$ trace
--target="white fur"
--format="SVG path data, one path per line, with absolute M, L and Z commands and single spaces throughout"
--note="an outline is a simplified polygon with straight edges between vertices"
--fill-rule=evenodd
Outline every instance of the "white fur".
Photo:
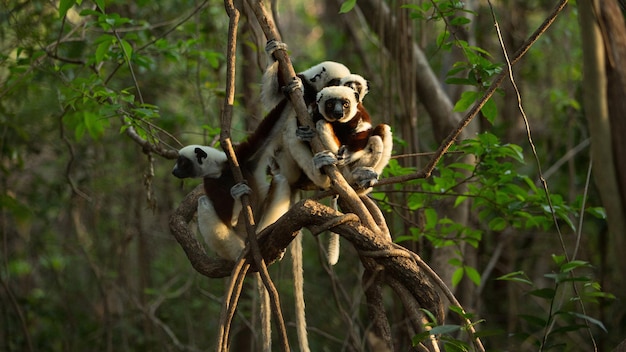
M 332 61 L 325 61 L 313 66 L 306 70 L 299 73 L 298 75 L 304 78 L 309 83 L 316 88 L 318 92 L 329 84 L 334 79 L 340 80 L 341 78 L 351 74 L 349 69 L 344 65 L 340 63 Z
M 286 165 L 280 165 L 281 172 L 289 179 L 290 184 L 296 183 L 300 177 L 300 173 L 304 172 L 307 177 L 317 186 L 321 188 L 326 189 L 330 187 L 330 180 L 328 176 L 323 174 L 314 164 L 313 159 L 313 154 L 309 145 L 298 138 L 296 132 L 298 126 L 296 114 L 292 107 L 285 108 L 287 122 L 286 120 L 285 130 L 283 134 L 285 150 L 285 157 L 277 159 Z M 289 164 L 293 165 L 291 167 L 287 166 Z
M 357 108 L 358 102 L 355 92 L 352 88 L 344 86 L 329 86 L 331 87 L 326 87 L 319 91 L 316 98 L 319 113 L 328 121 L 332 122 L 336 120 L 341 123 L 345 123 L 353 119 L 358 112 Z M 324 108 L 326 103 L 330 100 L 334 100 L 336 99 L 348 100 L 350 106 L 349 111 L 340 118 L 338 120 L 332 116 L 328 116 Z
M 328 239 L 328 243 L 327 250 L 328 248 L 327 257 L 329 265 L 334 266 L 338 262 L 340 253 L 340 235 L 331 231 Z M 331 203 L 330 205 L 334 210 L 339 211 L 337 202 L 338 198 L 336 195 L 331 198 Z
M 286 178 L 281 173 L 273 176 L 268 195 L 268 201 L 264 204 L 264 208 L 262 211 L 263 215 L 257 225 L 257 232 L 259 232 L 276 221 L 289 210 L 291 203 L 291 188 Z
M 391 130 L 390 126 L 385 124 L 382 139 L 382 146 L 381 157 L 379 161 L 372 166 L 378 174 L 381 174 L 383 170 L 388 164 L 391 157 L 393 146 L 393 139 Z M 370 147 L 370 142 L 367 147 L 368 147 L 373 149 L 373 146 Z
M 260 97 L 261 101 L 268 111 L 272 109 L 280 103 L 285 98 L 285 94 L 281 94 L 281 88 L 279 85 L 278 76 L 279 64 L 277 60 L 270 65 L 267 68 L 262 77 L 262 82 L 261 86 Z
M 245 246 L 244 237 L 235 231 L 233 227 L 221 222 L 212 204 L 207 196 L 201 196 L 198 200 L 198 224 L 199 230 L 207 245 L 220 257 L 235 261 Z
M 340 63 L 332 61 L 324 61 L 305 70 L 297 74 L 302 79 L 307 83 L 314 87 L 315 91 L 318 92 L 329 84 L 334 80 L 339 80 L 343 77 L 350 75 L 349 69 L 344 65 Z M 278 79 L 279 69 L 279 61 L 275 61 L 269 65 L 263 75 L 260 94 L 261 100 L 266 109 L 270 110 L 279 104 L 282 100 L 286 98 L 281 89 Z
M 302 234 L 300 233 L 295 237 L 290 246 L 290 250 L 292 258 L 292 272 L 294 279 L 294 292 L 296 312 L 300 312 L 296 316 L 296 325 L 299 347 L 299 351 L 306 352 L 310 352 L 306 327 L 305 306 L 303 285 L 304 287 L 303 272 L 303 263 Z
M 346 86 L 351 88 L 359 94 L 359 102 L 362 102 L 365 97 L 369 91 L 369 87 L 368 83 L 365 78 L 360 75 L 356 74 L 350 74 L 342 78 L 339 83 L 340 86 Z
M 194 168 L 194 173 L 192 177 L 200 178 L 203 177 L 217 178 L 221 175 L 223 163 L 227 162 L 227 158 L 225 153 L 209 146 L 195 145 L 188 145 L 179 150 L 179 156 L 185 157 L 193 162 Z M 199 165 L 195 151 L 196 147 L 201 149 L 208 155 L 202 159 L 202 164 Z M 174 169 L 179 165 L 177 164 Z

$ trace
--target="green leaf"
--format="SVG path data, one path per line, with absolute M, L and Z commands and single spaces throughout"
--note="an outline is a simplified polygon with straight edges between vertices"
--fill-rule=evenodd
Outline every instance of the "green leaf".
M 587 212 L 592 215 L 599 219 L 606 219 L 606 212 L 604 208 L 602 207 L 590 207 L 586 209 L 586 213 Z
M 463 277 L 464 273 L 464 269 L 461 267 L 455 270 L 452 276 L 452 286 L 455 287 L 459 284 Z
M 96 49 L 95 56 L 96 63 L 101 63 L 104 59 L 106 55 L 109 51 L 111 45 L 111 41 L 102 41 L 97 47 Z
M 470 266 L 464 266 L 466 276 L 477 286 L 480 286 L 481 280 L 481 276 L 478 271 L 474 268 Z
M 452 19 L 450 22 L 451 25 L 460 26 L 471 23 L 471 20 L 468 18 L 464 17 L 460 16 L 462 17 L 457 17 Z
M 462 307 L 451 305 L 450 307 L 449 305 L 449 310 L 453 312 L 466 319 L 472 319 L 474 315 L 471 313 L 465 312 Z
M 451 334 L 460 331 L 461 327 L 460 325 L 448 324 L 450 325 L 442 325 L 434 327 L 430 330 L 430 335 Z
M 572 315 L 585 320 L 599 327 L 606 333 L 608 333 L 607 329 L 606 328 L 603 323 L 599 320 L 583 314 L 575 312 L 568 312 Z
M 434 229 L 434 228 L 437 224 L 438 216 L 436 210 L 432 208 L 428 208 L 424 210 L 424 214 L 426 221 L 426 229 Z
M 458 77 L 450 77 L 445 80 L 446 85 L 447 84 L 466 85 L 472 85 L 473 83 L 470 79 L 466 78 Z
M 123 39 L 122 38 L 120 43 L 123 50 L 125 60 L 128 61 L 130 61 L 133 51 L 132 45 L 127 41 Z
M 95 0 L 95 2 L 99 9 L 103 12 L 104 12 L 105 8 L 105 0 Z
M 350 11 L 354 8 L 356 4 L 356 0 L 346 0 L 346 1 L 342 3 L 339 13 L 346 13 Z
M 62 17 L 66 16 L 67 12 L 76 2 L 75 0 L 60 0 L 59 7 L 59 13 L 60 17 Z
M 501 231 L 505 229 L 507 227 L 508 223 L 505 219 L 500 217 L 497 217 L 488 222 L 488 227 L 493 231 Z
M 485 103 L 481 109 L 481 111 L 483 115 L 492 125 L 497 115 L 497 107 L 495 103 L 492 98 L 489 98 Z
M 108 120 L 100 118 L 100 116 L 94 113 L 85 110 L 84 115 L 84 125 L 91 138 L 95 140 L 99 139 L 103 135 L 105 128 L 108 124 Z
M 444 31 L 437 36 L 437 40 L 436 41 L 437 47 L 444 47 L 444 45 L 447 41 L 450 35 L 450 32 L 446 30 L 447 31 Z
M 436 318 L 433 313 L 426 309 L 422 308 L 418 309 L 423 312 L 428 318 L 429 321 L 436 324 L 437 322 Z
M 455 208 L 459 205 L 468 198 L 466 197 L 468 196 L 459 196 L 455 199 L 454 206 Z
M 430 339 L 430 335 L 431 336 L 429 331 L 424 331 L 422 332 L 417 334 L 412 337 L 412 342 L 413 346 L 416 346 L 421 343 L 427 340 L 428 339 Z
M 463 263 L 462 262 L 459 258 L 453 258 L 449 260 L 448 259 L 448 264 L 449 264 L 456 267 L 462 267 Z
M 580 260 L 575 260 L 564 264 L 561 268 L 561 272 L 565 273 L 573 270 L 580 267 L 589 267 L 591 266 L 588 262 Z
M 559 266 L 565 262 L 565 256 L 563 255 L 556 255 L 554 254 L 551 256 L 555 264 L 560 265 Z
M 470 107 L 473 105 L 477 98 L 479 93 L 478 93 L 474 91 L 466 91 L 462 93 L 461 98 L 457 102 L 454 107 L 453 111 L 457 112 L 461 112 L 465 111 Z

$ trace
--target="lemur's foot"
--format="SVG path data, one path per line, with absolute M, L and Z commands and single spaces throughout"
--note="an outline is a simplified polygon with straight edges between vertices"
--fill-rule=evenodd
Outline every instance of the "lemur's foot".
M 337 163 L 337 160 L 335 156 L 332 152 L 328 151 L 321 151 L 323 152 L 316 153 L 313 158 L 313 161 L 314 165 L 317 169 L 321 169 L 323 167 L 328 165 L 332 165 Z
M 306 142 L 311 142 L 317 132 L 308 126 L 298 126 L 296 130 L 296 137 L 300 140 Z
M 341 145 L 343 146 L 340 146 L 337 152 L 337 157 L 338 165 L 342 165 L 346 164 L 350 162 L 350 158 L 351 156 L 348 150 L 346 145 Z
M 287 50 L 287 44 L 273 39 L 268 41 L 266 45 L 265 50 L 267 54 L 274 58 L 274 52 L 278 50 Z
M 357 167 L 352 173 L 357 187 L 362 189 L 366 189 L 371 187 L 375 185 L 378 181 L 379 174 L 372 168 L 368 167 Z
M 198 208 L 203 209 L 203 208 L 205 209 L 209 207 L 210 207 L 210 202 L 209 198 L 205 195 L 198 197 Z
M 270 157 L 269 164 L 269 170 L 271 175 L 274 176 L 279 174 L 280 172 L 280 168 L 278 164 L 276 159 L 274 157 Z
M 250 194 L 252 191 L 250 187 L 245 183 L 241 182 L 236 184 L 231 188 L 230 192 L 232 197 L 236 199 L 237 199 L 244 195 L 245 194 Z
M 283 92 L 287 95 L 296 90 L 297 89 L 301 89 L 299 90 L 304 91 L 302 82 L 300 78 L 296 76 L 297 77 L 294 77 L 292 81 L 283 87 Z

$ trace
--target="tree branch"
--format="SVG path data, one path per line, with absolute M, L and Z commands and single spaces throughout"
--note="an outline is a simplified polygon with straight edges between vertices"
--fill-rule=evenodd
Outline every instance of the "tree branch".
M 495 77 L 490 86 L 482 96 L 448 134 L 428 163 L 417 173 L 384 179 L 379 181 L 379 185 L 399 183 L 415 179 L 430 177 L 435 167 L 444 155 L 495 92 L 502 82 L 509 74 L 509 67 L 505 67 L 501 73 Z M 456 113 L 452 112 L 452 104 L 439 85 L 438 80 L 432 71 L 422 50 L 414 43 L 413 48 L 416 61 L 416 72 L 420 72 L 423 78 L 416 81 L 420 85 L 418 92 L 429 95 L 420 95 L 420 100 L 424 103 L 426 108 L 431 115 L 433 121 L 453 121 L 458 120 Z M 393 36 L 393 25 L 395 21 L 384 3 L 376 0 L 367 0 L 358 2 L 372 28 L 377 28 L 376 24 L 381 21 L 388 27 L 383 31 Z M 546 19 L 525 42 L 510 59 L 510 68 L 514 65 L 527 53 L 530 48 L 550 26 L 567 4 L 568 0 L 560 0 Z

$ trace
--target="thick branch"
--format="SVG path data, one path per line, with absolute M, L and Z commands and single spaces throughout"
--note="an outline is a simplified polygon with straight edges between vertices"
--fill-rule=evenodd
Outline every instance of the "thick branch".
M 180 245 L 183 249 L 194 269 L 201 274 L 211 278 L 218 278 L 230 276 L 234 263 L 231 261 L 215 257 L 211 259 L 207 254 L 204 248 L 197 239 L 194 233 L 190 230 L 189 225 L 195 214 L 197 209 L 197 200 L 203 193 L 203 185 L 198 185 L 193 191 L 189 193 L 170 217 L 169 222 L 170 230 Z
M 311 200 L 305 200 L 296 204 L 282 217 L 274 224 L 263 230 L 259 235 L 259 244 L 262 254 L 275 253 L 277 248 L 286 248 L 293 238 L 293 234 L 303 227 L 311 228 L 314 233 L 322 229 L 328 229 L 339 234 L 347 240 L 351 242 L 361 255 L 384 269 L 384 274 L 389 275 L 405 285 L 413 294 L 415 299 L 421 307 L 429 310 L 436 316 L 439 322 L 443 321 L 444 312 L 441 300 L 429 277 L 425 274 L 414 258 L 415 254 L 396 245 L 382 236 L 361 225 L 356 218 L 337 223 L 333 221 L 339 217 L 346 216 L 326 206 Z M 331 223 L 336 226 L 330 228 L 326 225 Z M 271 256 L 265 259 L 272 260 Z

